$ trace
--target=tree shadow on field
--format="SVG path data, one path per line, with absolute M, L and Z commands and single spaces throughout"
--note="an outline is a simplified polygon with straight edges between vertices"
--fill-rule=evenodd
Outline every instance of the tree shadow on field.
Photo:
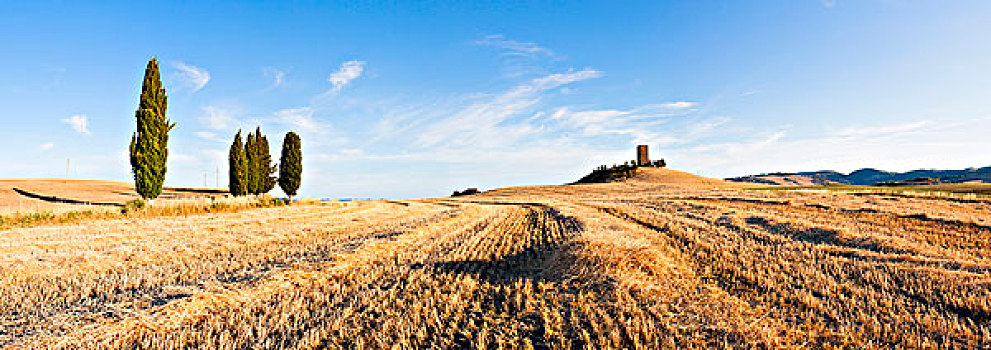
M 555 273 L 548 268 L 548 261 L 558 254 L 564 254 L 577 248 L 579 243 L 569 242 L 571 238 L 584 230 L 584 225 L 578 219 L 563 214 L 551 206 L 539 203 L 493 203 L 479 202 L 475 204 L 523 206 L 531 211 L 526 214 L 525 227 L 533 231 L 526 233 L 535 236 L 530 240 L 533 244 L 518 250 L 514 254 L 500 255 L 491 252 L 487 258 L 483 252 L 477 252 L 473 255 L 483 257 L 467 260 L 452 260 L 410 265 L 415 269 L 430 269 L 438 273 L 468 274 L 493 284 L 510 284 L 521 279 L 537 281 L 560 282 L 566 279 L 564 275 Z M 552 221 L 555 225 L 546 225 Z M 544 217 L 551 219 L 545 221 Z
M 917 252 L 905 249 L 900 249 L 893 247 L 881 245 L 874 241 L 865 238 L 857 239 L 841 238 L 839 231 L 820 228 L 814 228 L 800 229 L 789 223 L 773 223 L 762 217 L 750 217 L 746 219 L 746 223 L 750 225 L 757 226 L 768 232 L 783 235 L 798 240 L 815 244 L 825 244 L 838 246 L 847 248 L 867 250 L 878 253 L 911 254 L 916 256 Z
M 414 269 L 422 269 L 425 274 L 463 276 L 497 288 L 482 289 L 489 291 L 482 295 L 474 295 L 484 311 L 465 309 L 475 317 L 482 317 L 482 312 L 492 312 L 516 319 L 520 323 L 518 337 L 522 339 L 528 339 L 534 349 L 552 349 L 551 333 L 546 329 L 542 317 L 532 310 L 528 311 L 514 304 L 510 296 L 515 293 L 521 293 L 520 285 L 530 285 L 534 293 L 555 293 L 562 301 L 564 307 L 582 291 L 589 292 L 591 287 L 609 295 L 613 284 L 576 279 L 569 271 L 576 261 L 573 253 L 581 249 L 582 244 L 572 239 L 584 230 L 584 224 L 575 218 L 563 214 L 554 208 L 541 203 L 474 203 L 485 205 L 511 205 L 528 209 L 524 219 L 513 223 L 518 228 L 522 225 L 524 232 L 488 232 L 490 243 L 504 244 L 511 239 L 503 240 L 498 234 L 527 236 L 529 245 L 515 249 L 511 254 L 500 255 L 498 245 L 488 253 L 480 246 L 466 259 L 443 259 L 410 265 Z M 456 333 L 452 339 L 456 348 L 471 348 L 475 344 L 462 333 Z M 556 335 L 574 339 L 578 337 L 577 329 L 569 328 L 557 331 L 565 333 Z M 552 292 L 542 289 L 551 283 Z M 577 317 L 570 312 L 565 313 Z
M 108 206 L 123 207 L 123 204 L 111 202 L 100 202 L 80 200 L 73 199 L 54 196 L 48 196 L 31 192 L 15 187 L 11 189 L 21 195 L 30 198 L 55 203 L 99 206 Z
M 839 231 L 816 228 L 804 229 L 795 229 L 792 224 L 785 223 L 773 224 L 763 217 L 751 217 L 745 220 L 747 224 L 758 226 L 770 232 L 786 235 L 799 240 L 816 244 L 827 244 L 849 248 L 860 249 L 880 253 L 920 255 L 914 251 L 881 245 L 865 238 L 859 239 L 847 239 L 839 237 Z M 935 298 L 928 294 L 917 290 L 901 288 L 894 288 L 891 292 L 932 308 L 953 314 L 959 317 L 969 319 L 976 323 L 984 323 L 991 320 L 991 313 L 981 308 L 967 305 L 954 300 Z M 861 255 L 854 252 L 828 251 L 829 255 L 872 263 L 889 264 L 908 264 L 929 269 L 935 269 L 957 271 L 966 271 L 972 273 L 983 274 L 987 272 L 987 268 L 966 266 L 955 262 L 936 262 L 914 261 L 895 256 L 882 257 Z M 890 288 L 876 280 L 866 278 L 858 273 L 853 279 L 845 282 L 854 282 L 872 289 L 883 291 Z M 924 273 L 925 270 L 913 269 L 913 273 Z M 899 276 L 892 276 L 892 281 L 899 281 Z
M 480 259 L 436 262 L 427 264 L 413 264 L 412 268 L 419 268 L 432 270 L 436 273 L 467 274 L 491 284 L 511 285 L 521 279 L 530 282 L 564 282 L 566 279 L 564 274 L 555 273 L 547 268 L 547 262 L 555 254 L 563 253 L 574 244 L 567 245 L 550 245 L 532 246 L 514 254 L 486 259 Z

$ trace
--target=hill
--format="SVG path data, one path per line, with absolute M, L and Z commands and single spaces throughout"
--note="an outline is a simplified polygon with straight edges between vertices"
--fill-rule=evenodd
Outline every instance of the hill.
M 128 201 L 141 198 L 134 190 L 133 184 L 124 182 L 92 180 L 30 179 L 9 179 L 0 181 L 0 213 L 18 211 L 22 212 L 43 210 L 48 211 L 60 211 L 71 210 L 81 205 L 114 206 L 122 205 Z M 165 200 L 217 196 L 222 196 L 226 194 L 226 190 L 218 189 L 165 187 L 160 198 Z
M 747 185 L 729 181 L 710 178 L 668 168 L 662 167 L 639 167 L 627 172 L 620 170 L 613 170 L 607 169 L 594 171 L 573 184 L 574 185 L 601 183 L 626 182 L 633 182 L 641 184 L 649 184 L 669 186 L 710 187 L 747 187 Z
M 639 168 L 636 174 L 631 180 L 636 183 L 647 184 L 688 187 L 709 188 L 728 188 L 753 187 L 753 185 L 741 184 L 729 181 L 705 177 L 677 170 L 666 168 L 646 168 Z
M 823 184 L 834 183 L 856 185 L 874 185 L 880 183 L 886 183 L 903 182 L 923 178 L 930 178 L 946 183 L 981 182 L 991 182 L 991 166 L 982 168 L 971 168 L 959 170 L 946 170 L 924 169 L 902 172 L 891 172 L 870 168 L 859 169 L 848 174 L 832 171 L 823 171 L 788 173 L 775 173 L 729 178 L 728 181 L 765 183 L 779 185 L 804 185 L 795 183 L 790 183 L 789 179 L 795 179 L 799 182 L 811 182 L 811 184 Z
M 832 184 L 837 183 L 837 182 L 807 175 L 791 174 L 766 174 L 764 175 L 754 175 L 727 179 L 726 181 L 751 183 L 771 185 L 792 186 L 808 186 Z

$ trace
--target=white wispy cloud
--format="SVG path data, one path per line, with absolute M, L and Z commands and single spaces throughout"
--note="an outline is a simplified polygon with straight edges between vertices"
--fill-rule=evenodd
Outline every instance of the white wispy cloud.
M 361 76 L 364 71 L 366 64 L 366 62 L 355 60 L 351 60 L 342 63 L 338 70 L 333 73 L 329 76 L 328 80 L 333 86 L 331 92 L 335 93 L 341 90 L 353 80 Z
M 330 133 L 332 129 L 331 125 L 314 117 L 316 109 L 312 107 L 300 107 L 298 108 L 290 108 L 277 111 L 274 114 L 274 121 L 283 124 L 300 133 L 308 133 L 324 135 Z
M 54 148 L 55 144 L 54 142 L 47 142 L 42 144 L 38 147 L 42 150 L 46 150 L 44 151 L 50 150 Z
M 196 92 L 202 89 L 211 79 L 209 72 L 205 69 L 189 65 L 182 62 L 176 62 L 172 65 L 179 71 L 173 74 L 173 77 L 176 82 L 190 88 L 192 92 Z
M 917 132 L 922 130 L 930 126 L 930 123 L 926 121 L 918 121 L 901 124 L 876 126 L 849 126 L 842 129 L 835 136 L 846 137 L 854 137 L 873 136 L 890 135 Z
M 229 142 L 225 133 L 232 132 L 236 129 L 253 130 L 257 125 L 264 128 L 273 127 L 277 130 L 282 129 L 303 134 L 326 136 L 332 133 L 334 128 L 329 122 L 320 119 L 316 115 L 319 109 L 312 106 L 280 109 L 270 114 L 251 117 L 238 117 L 240 108 L 236 106 L 209 105 L 202 107 L 202 112 L 199 118 L 202 125 L 210 130 L 196 131 L 193 135 L 205 140 Z
M 201 123 L 214 130 L 224 130 L 237 122 L 235 115 L 235 110 L 219 106 L 210 105 L 202 107 L 202 113 L 200 117 Z
M 771 133 L 765 136 L 747 140 L 717 143 L 710 143 L 691 147 L 688 151 L 697 152 L 721 152 L 731 157 L 736 156 L 754 155 L 754 153 L 766 148 L 774 145 L 787 135 L 787 130 L 780 130 Z
M 83 134 L 90 135 L 91 133 L 88 128 L 88 119 L 86 115 L 79 114 L 81 115 L 74 115 L 64 119 L 62 119 L 62 122 L 69 124 L 74 130 L 78 132 Z
M 473 145 L 477 147 L 490 147 L 501 144 L 512 143 L 517 139 L 538 130 L 526 122 L 522 122 L 511 125 L 503 125 L 505 121 L 531 110 L 539 101 L 543 92 L 568 84 L 601 76 L 602 72 L 592 69 L 563 72 L 532 79 L 505 92 L 470 104 L 431 123 L 426 129 L 419 133 L 416 141 L 419 146 L 428 147 L 440 144 Z
M 498 52 L 498 58 L 503 76 L 509 79 L 546 75 L 552 65 L 547 64 L 548 60 L 553 61 L 559 61 L 565 59 L 553 51 L 534 42 L 527 42 L 508 39 L 503 34 L 492 34 L 473 42 L 474 45 L 493 48 Z M 566 94 L 573 90 L 565 87 L 562 92 Z
M 693 102 L 682 101 L 678 101 L 676 102 L 664 103 L 659 105 L 659 107 L 665 108 L 680 109 L 684 109 L 691 108 L 697 106 L 697 104 Z
M 600 71 L 590 68 L 586 68 L 578 71 L 573 70 L 563 73 L 558 73 L 538 78 L 532 80 L 532 84 L 522 87 L 523 90 L 530 88 L 533 89 L 546 90 L 556 88 L 566 84 L 588 79 L 600 77 L 604 74 Z
M 733 121 L 732 118 L 721 116 L 704 118 L 689 124 L 686 128 L 685 132 L 689 135 L 693 136 L 702 135 L 715 131 L 718 129 L 723 127 Z
M 272 78 L 272 85 L 269 87 L 272 89 L 279 88 L 285 83 L 286 71 L 273 67 L 265 67 L 263 70 L 264 75 Z
M 196 137 L 205 140 L 215 142 L 229 142 L 223 139 L 217 134 L 213 132 L 207 131 L 197 131 L 193 133 Z
M 658 126 L 667 122 L 672 117 L 686 115 L 691 112 L 689 108 L 696 106 L 696 103 L 682 101 L 644 105 L 628 109 L 599 109 L 577 110 L 567 107 L 558 108 L 551 116 L 549 120 L 560 121 L 559 128 L 578 130 L 582 136 L 588 137 L 603 136 L 618 136 L 631 138 L 635 143 L 668 144 L 681 142 L 687 131 L 695 125 L 710 125 L 710 129 L 715 125 L 711 119 L 698 120 L 680 127 L 682 132 L 660 132 Z M 701 128 L 694 128 L 693 134 L 698 134 L 706 130 Z
M 507 39 L 503 34 L 492 34 L 474 42 L 478 45 L 495 47 L 503 50 L 503 55 L 528 56 L 535 56 L 544 55 L 550 57 L 556 57 L 554 52 L 533 42 L 524 42 Z
M 195 155 L 182 153 L 173 153 L 169 155 L 168 161 L 187 163 L 194 163 L 199 162 L 199 158 Z

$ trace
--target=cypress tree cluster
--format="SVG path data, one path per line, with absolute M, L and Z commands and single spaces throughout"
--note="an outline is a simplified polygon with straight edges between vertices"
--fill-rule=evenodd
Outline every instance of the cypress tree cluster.
M 290 200 L 296 195 L 301 183 L 301 174 L 302 170 L 301 155 L 301 142 L 299 136 L 293 132 L 288 132 L 285 137 L 283 144 L 279 165 L 279 177 L 278 182 L 280 187 Z
M 247 192 L 253 194 L 258 194 L 267 193 L 273 189 L 278 179 L 271 175 L 276 172 L 276 167 L 272 163 L 269 146 L 267 138 L 261 134 L 260 126 L 254 133 L 249 133 L 246 140 L 245 145 L 246 171 L 245 180 Z
M 294 132 L 287 133 L 284 140 L 279 164 L 273 166 L 267 137 L 263 135 L 259 126 L 255 132 L 247 135 L 242 146 L 240 129 L 235 136 L 229 152 L 229 187 L 231 195 L 238 196 L 268 193 L 278 183 L 281 189 L 291 198 L 296 195 L 301 183 L 302 164 L 301 143 L 300 137 Z M 278 167 L 279 175 L 276 179 L 273 175 Z
M 241 131 L 239 130 L 236 134 L 229 153 L 229 190 L 232 195 L 237 196 L 243 196 L 247 194 L 246 172 L 247 162 L 245 155 L 245 150 L 241 140 Z
M 156 198 L 161 194 L 166 172 L 168 132 L 174 128 L 175 124 L 166 119 L 167 100 L 166 91 L 162 84 L 157 60 L 152 57 L 146 68 L 138 110 L 136 111 L 137 129 L 133 135 L 129 146 L 130 160 L 135 181 L 135 189 L 143 198 L 150 199 Z

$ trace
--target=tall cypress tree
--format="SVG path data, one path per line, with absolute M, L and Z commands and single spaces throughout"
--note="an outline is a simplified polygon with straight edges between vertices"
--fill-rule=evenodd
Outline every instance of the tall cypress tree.
M 272 163 L 272 159 L 270 151 L 269 143 L 266 136 L 262 135 L 259 127 L 256 131 L 256 145 L 259 154 L 258 158 L 257 170 L 261 176 L 258 177 L 260 193 L 268 193 L 274 188 L 278 180 L 277 177 L 273 176 L 277 170 L 277 166 Z
M 245 196 L 248 192 L 246 178 L 246 165 L 247 165 L 244 147 L 241 140 L 241 131 L 239 130 L 236 134 L 229 153 L 229 190 L 232 196 Z
M 245 146 L 246 164 L 246 180 L 248 192 L 252 194 L 260 194 L 267 193 L 272 190 L 277 182 L 277 178 L 271 175 L 276 172 L 276 166 L 272 165 L 272 161 L 267 139 L 262 133 L 259 126 L 253 134 L 249 133 Z
M 279 177 L 278 182 L 280 187 L 289 197 L 291 203 L 292 197 L 296 195 L 301 183 L 301 173 L 302 169 L 301 156 L 301 142 L 299 136 L 293 132 L 288 132 L 284 140 L 279 163 Z
M 249 132 L 246 139 L 244 147 L 245 161 L 245 185 L 247 193 L 254 194 L 260 193 L 260 188 L 257 180 L 259 176 L 256 167 L 258 155 L 257 153 L 256 140 L 254 134 Z
M 167 102 L 166 90 L 162 85 L 157 59 L 152 57 L 146 68 L 138 109 L 136 112 L 137 130 L 132 136 L 129 148 L 130 152 L 130 161 L 135 181 L 135 189 L 143 198 L 150 199 L 156 198 L 161 194 L 166 171 L 168 134 L 176 125 L 166 118 Z

